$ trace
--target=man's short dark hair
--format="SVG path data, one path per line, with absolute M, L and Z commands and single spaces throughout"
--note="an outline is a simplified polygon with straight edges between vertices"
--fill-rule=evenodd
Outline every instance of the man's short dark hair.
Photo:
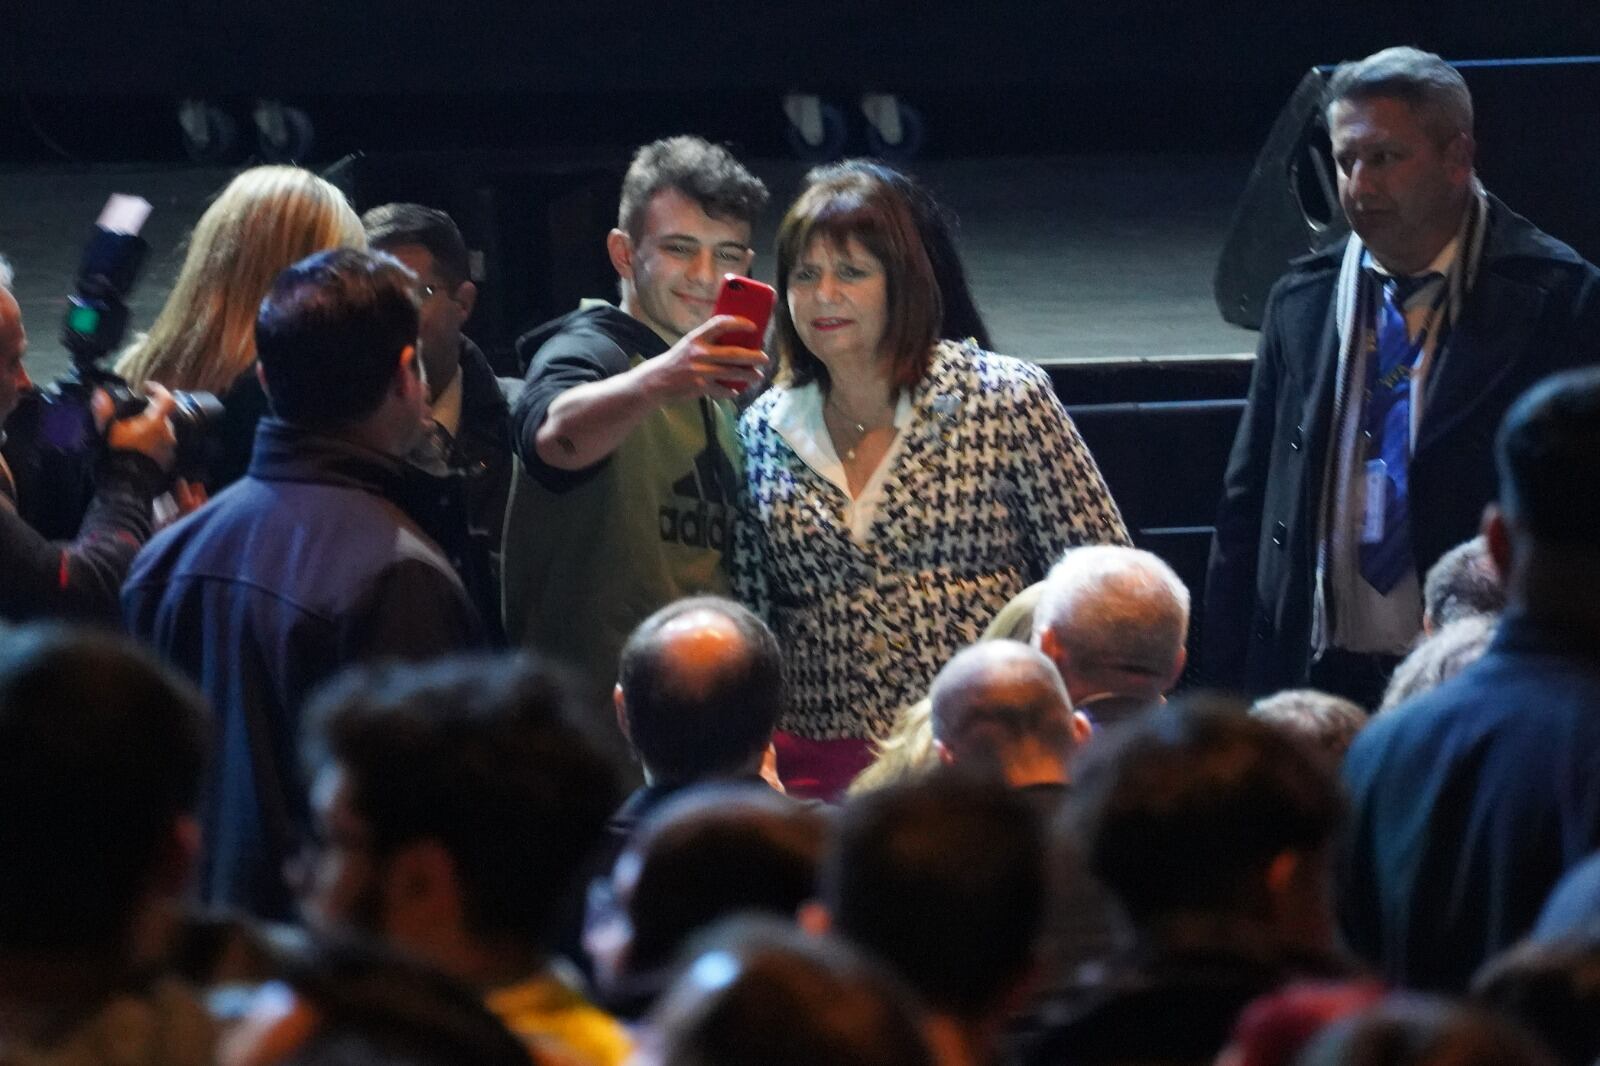
M 1566 1063 L 1593 1063 L 1600 1055 L 1600 1029 L 1594 1022 L 1600 1015 L 1600 936 L 1593 929 L 1585 934 L 1547 942 L 1526 940 L 1486 963 L 1473 979 L 1471 990 L 1472 999 L 1520 1025 L 1543 1040 Z
M 274 413 L 287 421 L 319 428 L 362 420 L 378 409 L 398 367 L 401 351 L 417 342 L 419 317 L 414 274 L 387 254 L 337 248 L 309 256 L 281 272 L 259 308 L 255 330 L 257 351 Z
M 1042 832 L 1037 816 L 1012 789 L 948 770 L 861 796 L 844 809 L 822 868 L 821 895 L 840 933 L 891 964 L 932 1008 L 966 1019 L 987 1015 L 1031 965 L 1043 915 L 1046 887 Z
M 0 838 L 0 951 L 116 950 L 122 947 L 162 848 L 178 820 L 194 808 L 205 758 L 204 703 L 197 691 L 128 642 L 110 635 L 47 626 L 11 629 L 0 648 Z
M 1393 994 L 1367 1010 L 1336 1021 L 1317 1035 L 1294 1061 L 1298 1066 L 1556 1066 L 1556 1060 L 1522 1030 L 1481 1009 L 1445 999 L 1407 993 Z
M 790 919 L 802 904 L 815 896 L 817 875 L 828 822 L 817 808 L 805 806 L 762 785 L 717 785 L 693 790 L 663 807 L 647 821 L 628 850 L 640 864 L 627 908 L 632 932 L 627 960 L 628 970 L 638 973 L 667 966 L 690 939 L 723 918 L 752 910 Z
M 306 713 L 317 726 L 307 741 L 309 769 L 336 764 L 347 774 L 355 810 L 367 824 L 374 852 L 381 858 L 416 840 L 437 840 L 454 860 L 462 885 L 466 922 L 475 934 L 516 944 L 542 946 L 552 918 L 584 860 L 599 841 L 620 794 L 614 769 L 584 727 L 563 680 L 530 657 L 459 656 L 422 665 L 392 665 L 352 670 L 315 694 Z
M 1486 538 L 1479 535 L 1447 551 L 1427 572 L 1424 584 L 1424 613 L 1435 630 L 1467 615 L 1499 615 L 1506 603 L 1506 592 L 1503 581 L 1489 552 Z
M 1076 777 L 1072 809 L 1076 831 L 1094 874 L 1120 899 L 1137 926 L 1170 914 L 1254 915 L 1261 902 L 1258 883 L 1272 859 L 1286 851 L 1315 853 L 1330 843 L 1342 817 L 1342 800 L 1332 770 L 1312 752 L 1268 724 L 1250 717 L 1243 702 L 1205 693 L 1178 697 L 1091 748 Z
M 428 251 L 441 278 L 455 287 L 471 279 L 469 253 L 463 237 L 453 219 L 445 212 L 416 203 L 388 203 L 369 209 L 361 219 L 370 248 L 388 252 L 406 245 L 418 246 Z
M 1338 765 L 1357 735 L 1367 724 L 1367 711 L 1349 699 L 1316 689 L 1302 688 L 1282 690 L 1256 700 L 1250 709 L 1250 714 L 1321 752 Z
M 529 1066 L 528 1050 L 485 1006 L 481 992 L 450 977 L 421 960 L 368 938 L 321 935 L 307 939 L 277 935 L 270 944 L 268 962 L 275 974 L 313 1011 L 317 1025 L 303 1044 L 275 1063 L 283 1066 Z
M 644 215 L 652 198 L 670 187 L 697 204 L 709 217 L 754 224 L 770 200 L 766 186 L 733 157 L 727 149 L 694 136 L 681 135 L 654 141 L 637 150 L 624 178 L 619 208 L 619 227 L 635 241 L 641 239 Z
M 662 1066 L 816 1066 L 847 1063 L 853 1066 L 932 1066 L 933 1058 L 923 1035 L 918 1008 L 896 979 L 837 938 L 804 936 L 790 924 L 747 917 L 729 920 L 700 941 L 701 950 L 655 1010 L 652 1027 L 659 1035 Z
M 768 745 L 784 702 L 783 660 L 774 635 L 760 619 L 738 603 L 718 597 L 694 597 L 675 602 L 655 612 L 635 629 L 620 652 L 619 679 L 631 741 L 643 765 L 660 780 L 684 782 L 737 771 Z M 731 622 L 742 638 L 744 655 L 710 671 L 674 669 L 668 661 L 670 649 L 662 630 L 672 622 L 696 611 L 714 612 Z
M 1530 389 L 1511 407 L 1500 428 L 1496 443 L 1500 505 L 1535 541 L 1593 554 L 1600 553 L 1600 493 L 1580 488 L 1600 484 L 1600 366 L 1556 374 Z

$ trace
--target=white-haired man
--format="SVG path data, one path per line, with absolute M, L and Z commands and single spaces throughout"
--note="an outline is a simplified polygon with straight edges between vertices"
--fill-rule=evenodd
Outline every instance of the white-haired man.
M 1168 564 L 1148 551 L 1119 546 L 1099 545 L 1072 549 L 1058 562 L 1047 577 L 1034 616 L 1033 643 L 1055 663 L 1065 683 L 1073 706 L 1100 727 L 1124 721 L 1162 700 L 1184 670 L 1190 606 L 1189 590 Z

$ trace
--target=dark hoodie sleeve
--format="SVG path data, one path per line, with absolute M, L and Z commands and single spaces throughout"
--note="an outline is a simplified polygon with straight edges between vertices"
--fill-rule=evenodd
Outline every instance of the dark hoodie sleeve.
M 630 365 L 629 357 L 614 341 L 597 332 L 574 330 L 558 334 L 540 348 L 530 364 L 525 385 L 511 412 L 513 445 L 527 472 L 534 480 L 552 492 L 564 492 L 584 483 L 605 465 L 604 459 L 582 470 L 564 470 L 545 463 L 537 453 L 535 438 L 556 398 L 573 387 L 605 379 L 627 371 Z
M 132 560 L 151 533 L 151 502 L 167 479 L 153 461 L 135 453 L 111 453 L 102 460 L 96 479 L 96 491 L 76 538 L 70 541 L 49 541 L 35 531 L 17 514 L 6 497 L 0 496 L 0 598 L 0 616 L 16 620 L 51 618 L 115 622 L 118 618 L 118 595 Z

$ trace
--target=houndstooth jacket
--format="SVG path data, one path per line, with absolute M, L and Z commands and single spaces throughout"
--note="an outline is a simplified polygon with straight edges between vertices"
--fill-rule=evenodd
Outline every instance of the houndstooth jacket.
M 854 539 L 846 523 L 850 501 L 844 491 L 809 466 L 775 428 L 772 416 L 786 390 L 776 387 L 754 402 L 741 421 L 748 491 L 736 528 L 732 580 L 734 593 L 772 626 L 785 653 L 790 698 L 781 728 L 809 739 L 878 736 L 887 732 L 900 708 L 923 698 L 935 674 L 957 650 L 973 642 L 1010 597 L 1043 577 L 1067 547 L 1089 543 L 1129 543 L 1123 521 L 1092 458 L 1043 371 L 1035 365 L 983 351 L 974 344 L 939 343 L 926 375 L 912 394 L 910 419 L 890 455 L 881 500 L 864 542 Z

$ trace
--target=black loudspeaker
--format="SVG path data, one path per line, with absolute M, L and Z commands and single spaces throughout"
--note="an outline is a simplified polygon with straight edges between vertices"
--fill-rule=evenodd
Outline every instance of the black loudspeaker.
M 465 331 L 485 350 L 498 374 L 521 376 L 513 355 L 514 340 L 526 329 L 575 308 L 582 297 L 615 299 L 617 278 L 605 251 L 605 235 L 616 223 L 619 189 L 627 161 L 603 156 L 517 153 L 418 152 L 350 155 L 327 169 L 323 175 L 346 192 L 359 213 L 386 202 L 416 202 L 448 212 L 461 230 L 472 257 L 473 277 L 479 289 L 478 303 Z
M 1589 190 L 1600 167 L 1600 141 L 1593 136 L 1600 90 L 1600 58 L 1466 61 L 1454 63 L 1468 84 L 1474 100 L 1478 171 L 1486 187 L 1515 210 L 1593 261 L 1600 256 L 1600 214 L 1594 211 Z M 1259 155 L 1237 207 L 1214 277 L 1214 297 L 1224 320 L 1253 329 L 1260 328 L 1267 292 L 1292 259 L 1349 232 L 1336 196 L 1336 178 L 1322 105 L 1330 66 L 1308 71 L 1279 115 Z

